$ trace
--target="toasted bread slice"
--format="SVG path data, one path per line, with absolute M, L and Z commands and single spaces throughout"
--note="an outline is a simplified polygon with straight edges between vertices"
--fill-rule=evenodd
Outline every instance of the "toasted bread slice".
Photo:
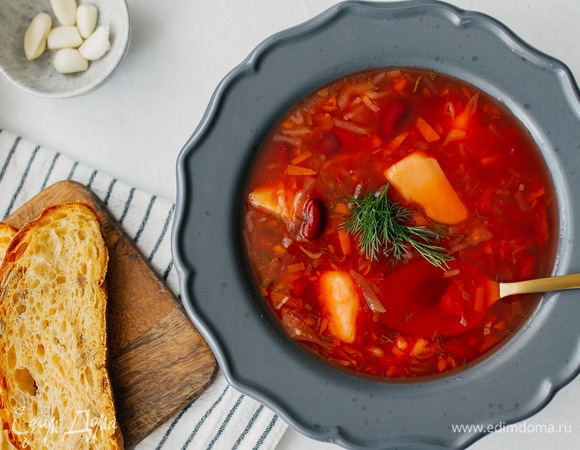
M 46 208 L 40 216 L 23 227 L 13 238 L 0 267 L 0 317 L 4 318 L 0 331 L 0 415 L 12 442 L 18 448 L 49 449 L 122 449 L 122 439 L 116 417 L 110 380 L 107 370 L 106 311 L 107 296 L 104 282 L 108 261 L 108 254 L 96 213 L 87 204 L 72 202 Z
M 16 234 L 18 230 L 10 225 L 2 222 L 0 222 L 0 263 L 1 263 L 8 247 L 13 238 Z M 8 425 L 6 428 L 2 425 L 0 435 L 0 450 L 7 450 L 16 448 L 10 441 L 8 431 Z M 0 420 L 0 424 L 2 423 Z

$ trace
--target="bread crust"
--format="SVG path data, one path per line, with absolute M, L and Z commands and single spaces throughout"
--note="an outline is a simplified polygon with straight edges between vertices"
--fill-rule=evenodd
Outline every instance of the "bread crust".
M 28 223 L 13 236 L 0 267 L 0 355 L 0 411 L 4 432 L 16 448 L 61 449 L 123 449 L 122 437 L 117 420 L 110 380 L 107 368 L 107 337 L 106 316 L 107 294 L 105 284 L 108 256 L 98 215 L 89 205 L 79 202 L 68 202 L 46 208 L 38 218 Z
M 0 263 L 1 263 L 8 248 L 12 240 L 16 234 L 18 230 L 13 226 L 3 222 L 0 222 Z

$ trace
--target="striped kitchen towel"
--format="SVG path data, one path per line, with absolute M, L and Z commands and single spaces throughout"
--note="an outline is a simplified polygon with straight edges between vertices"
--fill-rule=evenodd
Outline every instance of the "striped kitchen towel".
M 63 154 L 35 144 L 8 131 L 0 130 L 0 212 L 5 218 L 46 187 L 62 180 L 73 180 L 87 185 L 104 203 L 172 290 L 178 296 L 178 278 L 172 263 L 170 233 L 174 210 L 173 203 L 129 186 L 105 173 L 92 169 Z M 274 449 L 287 426 L 280 418 L 262 405 L 240 393 L 228 385 L 222 373 L 218 372 L 216 379 L 202 395 L 139 444 L 137 449 L 204 449 Z

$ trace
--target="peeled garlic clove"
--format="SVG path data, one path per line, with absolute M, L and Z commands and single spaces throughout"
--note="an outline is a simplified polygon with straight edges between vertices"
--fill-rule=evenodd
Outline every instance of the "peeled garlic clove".
M 51 0 L 51 4 L 53 12 L 58 21 L 62 25 L 67 26 L 71 26 L 75 25 L 76 20 L 76 16 L 77 6 L 76 0 Z
M 44 51 L 46 47 L 46 41 L 52 25 L 52 19 L 47 13 L 38 13 L 33 19 L 26 30 L 24 38 L 24 48 L 25 54 L 28 60 L 32 60 L 38 58 Z
M 98 14 L 98 10 L 96 6 L 89 4 L 82 4 L 78 6 L 77 11 L 76 25 L 82 38 L 86 39 L 92 34 L 95 29 L 97 21 Z
M 100 58 L 110 49 L 109 36 L 110 32 L 109 27 L 105 25 L 100 25 L 91 35 L 79 48 L 79 51 L 84 58 L 92 61 Z
M 68 48 L 57 50 L 53 61 L 53 65 L 58 72 L 65 74 L 80 72 L 87 70 L 88 66 L 88 61 L 80 53 L 78 49 Z
M 49 49 L 76 48 L 80 46 L 83 42 L 83 40 L 76 26 L 60 26 L 52 28 L 47 37 L 47 45 Z

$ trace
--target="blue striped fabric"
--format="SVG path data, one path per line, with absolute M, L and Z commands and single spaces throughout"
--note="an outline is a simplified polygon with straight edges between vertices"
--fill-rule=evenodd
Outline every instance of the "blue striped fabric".
M 76 161 L 65 155 L 32 143 L 5 130 L 0 131 L 0 215 L 6 217 L 39 192 L 58 181 L 70 179 L 87 185 L 98 195 L 164 280 L 172 291 L 178 295 L 178 282 L 176 272 L 172 262 L 170 238 L 174 209 L 173 203 L 129 186 L 119 180 Z M 219 372 L 215 381 L 197 400 L 186 407 L 137 446 L 138 450 L 161 449 L 217 449 L 262 450 L 274 449 L 287 426 L 280 418 L 262 405 L 230 387 Z

